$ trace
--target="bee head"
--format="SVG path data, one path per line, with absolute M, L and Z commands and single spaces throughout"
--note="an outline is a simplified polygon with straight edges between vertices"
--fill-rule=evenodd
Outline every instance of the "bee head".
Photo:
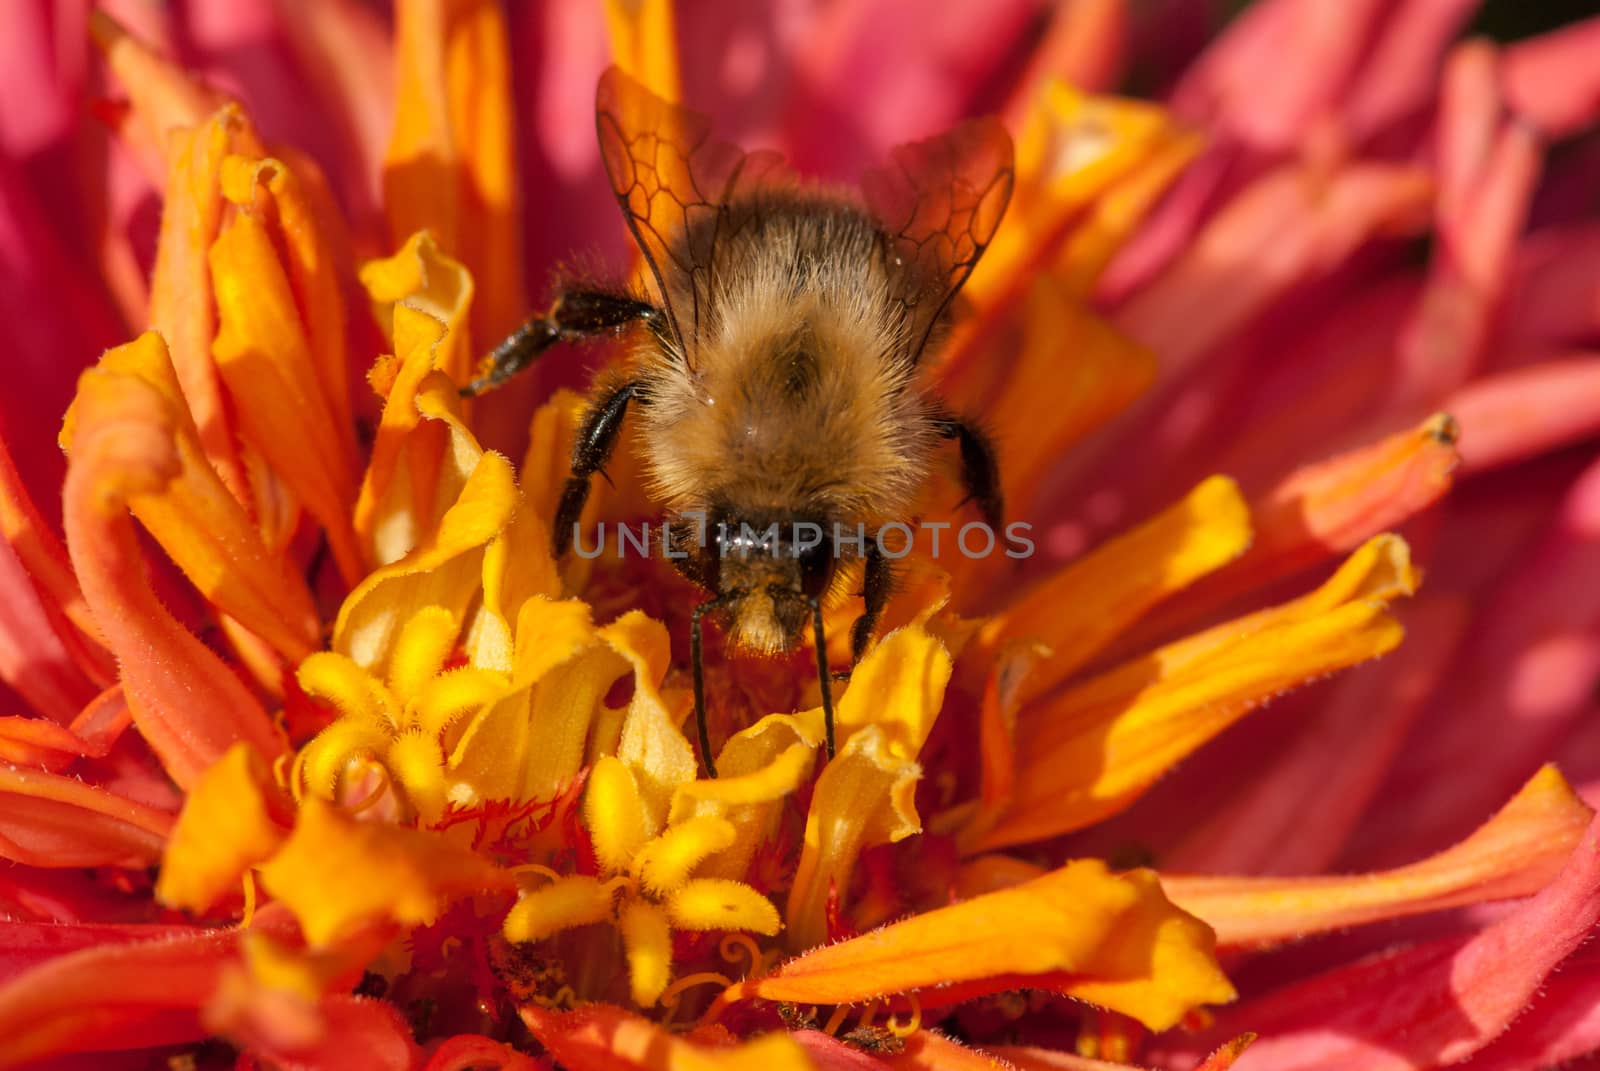
M 727 598 L 731 637 L 738 646 L 766 652 L 793 650 L 812 617 L 812 606 L 823 598 L 833 579 L 836 561 L 832 539 L 823 522 L 801 518 L 742 518 L 724 516 L 713 519 L 702 547 L 698 548 L 697 579 L 706 589 Z

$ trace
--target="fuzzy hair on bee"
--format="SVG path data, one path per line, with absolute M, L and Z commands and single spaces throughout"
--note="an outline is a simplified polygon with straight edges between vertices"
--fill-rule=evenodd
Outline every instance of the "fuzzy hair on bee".
M 860 195 L 802 183 L 774 153 L 748 153 L 712 138 L 707 118 L 662 100 L 614 67 L 601 78 L 595 108 L 603 166 L 647 271 L 634 289 L 565 286 L 548 312 L 532 318 L 485 359 L 483 376 L 462 390 L 471 395 L 501 383 L 556 342 L 620 331 L 631 333 L 626 360 L 597 387 L 574 444 L 571 472 L 554 521 L 554 552 L 568 550 L 594 474 L 603 470 L 631 405 L 648 489 L 674 525 L 672 564 L 711 594 L 691 615 L 691 658 L 702 764 L 715 776 L 705 718 L 701 641 L 702 617 L 721 619 L 733 648 L 762 653 L 793 651 L 812 628 L 830 756 L 834 745 L 822 607 L 839 593 L 840 565 L 861 558 L 865 607 L 852 632 L 852 661 L 860 660 L 892 587 L 891 569 L 874 538 L 881 527 L 908 517 L 944 443 L 958 444 L 963 482 L 986 520 L 998 529 L 1003 513 L 997 465 L 988 439 L 973 423 L 951 414 L 924 384 L 919 361 L 947 318 L 947 309 L 999 226 L 1013 185 L 1011 139 L 995 119 L 970 120 L 939 136 L 903 146 L 862 179 Z M 866 533 L 865 540 L 836 538 L 839 532 Z

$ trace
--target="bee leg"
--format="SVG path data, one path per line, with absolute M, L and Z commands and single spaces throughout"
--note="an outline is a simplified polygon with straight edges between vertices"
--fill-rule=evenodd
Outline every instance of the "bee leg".
M 556 343 L 587 338 L 637 322 L 659 320 L 663 314 L 654 306 L 626 295 L 593 290 L 574 290 L 560 293 L 548 311 L 530 318 L 493 349 L 479 364 L 485 373 L 459 389 L 462 396 L 476 396 L 499 386 L 530 364 Z
M 893 586 L 892 565 L 881 552 L 876 539 L 868 543 L 866 552 L 863 585 L 864 611 L 853 624 L 851 631 L 851 669 L 860 662 L 875 631 Z M 850 673 L 835 674 L 836 679 L 848 680 Z
M 552 551 L 558 560 L 569 548 L 588 496 L 591 476 L 602 468 L 609 458 L 616 444 L 628 403 L 635 395 L 638 384 L 633 381 L 623 381 L 612 386 L 602 393 L 589 408 L 575 438 L 570 474 L 561 497 L 552 533 Z
M 962 479 L 967 492 L 966 501 L 976 501 L 986 523 L 997 532 L 1002 526 L 1004 513 L 1003 496 L 995 452 L 987 435 L 968 421 L 952 416 L 946 416 L 935 420 L 935 427 L 944 439 L 958 439 L 962 462 Z

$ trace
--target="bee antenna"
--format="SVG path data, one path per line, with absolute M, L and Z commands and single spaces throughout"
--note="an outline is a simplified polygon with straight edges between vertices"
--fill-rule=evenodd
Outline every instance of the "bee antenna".
M 694 606 L 691 617 L 691 669 L 699 752 L 702 763 L 710 778 L 715 779 L 717 774 L 711 752 L 705 700 L 702 639 L 702 619 L 705 614 L 719 608 L 743 593 L 731 591 Z
M 826 756 L 831 761 L 835 755 L 835 735 L 833 703 L 831 693 L 831 676 L 827 654 L 821 600 L 807 595 L 806 600 L 812 612 L 820 696 L 824 717 Z

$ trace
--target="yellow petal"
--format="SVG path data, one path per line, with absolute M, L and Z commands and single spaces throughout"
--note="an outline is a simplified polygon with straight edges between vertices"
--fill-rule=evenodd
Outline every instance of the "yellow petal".
M 1256 946 L 1379 920 L 1536 893 L 1557 875 L 1594 815 L 1552 765 L 1542 768 L 1498 813 L 1461 843 L 1413 864 L 1374 874 L 1304 877 L 1220 877 L 1164 875 L 1162 881 L 1173 901 L 1212 925 L 1222 946 Z
M 725 819 L 708 815 L 689 819 L 679 824 L 671 826 L 644 845 L 634 860 L 634 873 L 647 893 L 658 898 L 681 888 L 687 881 L 690 873 L 705 859 L 732 846 L 737 837 L 735 827 Z
M 507 915 L 501 931 L 508 940 L 515 942 L 536 942 L 567 929 L 606 920 L 611 915 L 613 892 L 594 877 L 573 875 L 564 877 L 532 891 L 522 893 Z
M 935 910 L 843 942 L 814 949 L 766 975 L 731 986 L 724 999 L 759 998 L 813 1004 L 853 1003 L 916 991 L 925 1009 L 1011 988 L 1041 988 L 1078 997 L 1132 1016 L 1156 1031 L 1170 1027 L 1196 1006 L 1232 1000 L 1234 991 L 1215 963 L 1211 930 L 1167 901 L 1153 873 L 1144 870 L 1113 875 L 1099 860 L 1075 861 L 1034 881 Z
M 518 799 L 549 799 L 575 779 L 585 764 L 589 737 L 608 690 L 627 669 L 627 663 L 601 641 L 589 618 L 588 606 L 577 600 L 554 602 L 538 596 L 526 601 L 518 618 L 512 689 L 465 725 L 450 762 L 462 782 L 470 784 L 485 798 Z
M 352 764 L 382 763 L 396 734 L 388 724 L 360 718 L 340 718 L 325 728 L 302 748 L 295 761 L 296 776 L 305 791 L 324 800 L 341 800 L 347 775 L 351 772 Z
M 771 936 L 780 931 L 781 923 L 776 909 L 767 898 L 741 882 L 724 879 L 694 879 L 672 893 L 665 906 L 674 928 L 691 930 L 745 930 Z
M 532 597 L 559 598 L 562 587 L 560 574 L 551 552 L 551 539 L 544 519 L 532 508 L 525 492 L 519 491 L 518 505 L 511 524 L 489 544 L 485 552 L 482 576 L 482 606 L 471 622 L 463 644 L 473 665 L 510 672 L 514 654 L 513 626 L 523 605 Z
M 848 890 L 855 862 L 866 847 L 901 840 L 922 831 L 915 805 L 915 791 L 922 767 L 895 754 L 882 727 L 870 726 L 854 733 L 817 780 L 808 812 L 802 852 L 785 912 L 792 947 L 805 948 L 824 943 L 828 937 L 826 923 L 827 903 L 831 889 Z
M 853 671 L 849 684 L 836 707 L 836 731 L 841 740 L 865 726 L 876 725 L 882 732 L 886 753 L 900 759 L 915 759 L 939 714 L 952 666 L 950 655 L 943 643 L 919 623 L 896 630 L 883 638 Z
M 986 828 L 991 816 L 979 815 L 959 841 L 967 853 L 1051 836 L 1079 828 L 1125 808 L 1174 764 L 1248 712 L 1291 687 L 1385 653 L 1401 642 L 1402 628 L 1384 609 L 1389 601 L 1415 591 L 1416 579 L 1405 543 L 1392 535 L 1371 540 L 1319 589 L 1300 599 L 1221 625 L 1113 669 L 1023 713 L 1018 732 L 1016 784 L 1012 803 L 992 828 Z
M 697 816 L 716 816 L 729 820 L 737 830 L 734 844 L 702 863 L 701 876 L 742 878 L 757 850 L 777 834 L 783 813 L 783 800 L 809 779 L 823 738 L 820 709 L 798 715 L 770 715 L 729 738 L 716 759 L 719 778 L 694 781 L 676 788 L 668 820 L 675 823 Z
M 640 848 L 649 837 L 642 802 L 632 774 L 627 765 L 613 756 L 604 756 L 593 766 L 585 785 L 583 805 L 584 824 L 590 835 L 597 859 L 607 873 L 625 872 Z
M 497 454 L 482 454 L 462 490 L 430 536 L 403 559 L 372 571 L 352 592 L 341 608 L 333 630 L 332 647 L 377 675 L 385 677 L 398 633 L 412 614 L 426 606 L 441 606 L 459 619 L 477 595 L 484 546 L 508 524 L 517 494 L 510 466 Z
M 509 681 L 501 674 L 466 666 L 439 675 L 426 683 L 414 700 L 411 716 L 414 724 L 430 733 L 436 739 L 441 739 L 453 750 L 459 734 L 443 735 L 461 719 L 481 710 L 502 697 L 509 691 Z
M 294 831 L 277 855 L 260 868 L 264 888 L 296 915 L 310 945 L 335 943 L 371 923 L 391 922 L 406 926 L 431 923 L 452 899 L 480 891 L 513 888 L 510 876 L 471 852 L 452 847 L 436 835 L 382 823 L 358 821 L 336 807 L 313 797 L 302 802 Z
M 664 825 L 674 789 L 695 779 L 698 771 L 698 759 L 661 695 L 660 686 L 671 660 L 670 641 L 664 626 L 638 611 L 631 611 L 599 631 L 603 639 L 634 668 L 634 692 L 623 720 L 616 756 L 629 765 L 639 786 L 653 833 Z
M 628 959 L 631 995 L 635 1003 L 644 1008 L 652 1007 L 670 982 L 672 959 L 672 936 L 667 915 L 661 908 L 647 901 L 635 899 L 624 908 L 619 919 L 619 925 Z
M 407 300 L 393 307 L 395 360 L 388 365 L 392 374 L 367 469 L 363 475 L 355 507 L 354 524 L 365 546 L 379 563 L 391 563 L 413 549 L 438 522 L 460 491 L 483 452 L 477 442 L 456 417 L 459 407 L 453 379 L 439 368 L 449 359 L 449 348 L 460 343 L 460 331 Z
M 392 695 L 361 667 L 344 655 L 329 651 L 318 651 L 302 661 L 296 672 L 297 683 L 308 696 L 330 703 L 343 716 L 384 728 L 399 728 L 399 711 Z
M 237 893 L 246 870 L 272 856 L 287 835 L 291 809 L 262 758 L 245 743 L 235 745 L 192 786 L 168 843 L 155 891 L 157 899 L 168 906 L 204 913 L 226 894 Z
M 1021 703 L 1037 697 L 1068 678 L 1155 604 L 1238 557 L 1251 545 L 1250 511 L 1233 480 L 1214 476 L 1199 485 L 1179 503 L 1127 533 L 1107 541 L 1027 593 L 985 628 L 985 635 L 1038 639 L 1052 652 L 1021 684 Z

